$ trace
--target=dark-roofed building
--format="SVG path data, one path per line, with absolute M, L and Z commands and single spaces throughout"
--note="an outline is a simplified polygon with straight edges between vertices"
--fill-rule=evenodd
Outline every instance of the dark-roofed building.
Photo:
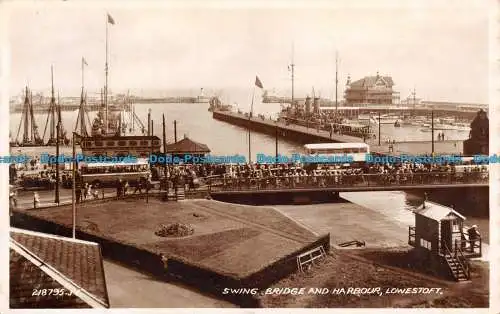
M 109 300 L 107 292 L 104 270 L 100 248 L 97 243 L 90 242 L 15 228 L 11 228 L 9 249 L 10 255 L 10 308 L 109 308 Z
M 175 143 L 169 144 L 166 147 L 166 153 L 171 155 L 176 156 L 182 157 L 186 155 L 197 156 L 202 156 L 206 154 L 210 153 L 210 150 L 206 144 L 199 143 L 192 140 L 185 136 L 183 139 Z
M 373 104 L 377 104 L 390 105 L 399 103 L 399 93 L 393 90 L 394 83 L 391 76 L 380 76 L 378 72 L 376 76 L 367 76 L 352 83 L 349 76 L 346 84 L 345 97 L 346 105 Z

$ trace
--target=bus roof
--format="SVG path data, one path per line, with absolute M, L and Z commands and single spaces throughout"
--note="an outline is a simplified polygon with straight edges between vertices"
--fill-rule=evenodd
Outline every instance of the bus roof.
M 134 162 L 117 162 L 97 163 L 83 163 L 85 162 L 80 163 L 80 165 L 90 167 L 102 167 L 121 166 L 128 166 L 147 165 L 149 160 L 145 159 L 138 159 Z
M 368 144 L 359 142 L 357 143 L 327 143 L 307 144 L 303 146 L 307 149 L 335 149 L 354 148 L 368 148 L 369 146 Z

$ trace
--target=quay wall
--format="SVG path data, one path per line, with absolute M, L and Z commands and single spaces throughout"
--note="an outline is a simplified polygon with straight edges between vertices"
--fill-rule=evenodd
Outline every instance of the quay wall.
M 315 129 L 311 128 L 307 129 L 304 127 L 296 126 L 291 124 L 287 125 L 264 119 L 257 117 L 252 117 L 250 120 L 246 115 L 222 111 L 214 111 L 213 114 L 214 119 L 249 129 L 253 131 L 275 136 L 277 131 L 279 138 L 289 139 L 302 144 L 311 143 L 351 142 L 362 142 L 362 139 L 355 137 L 345 135 L 333 134 L 331 138 L 322 134 L 326 131 L 319 132 Z
M 297 204 L 325 203 L 338 202 L 342 200 L 339 196 L 339 192 L 323 191 L 301 191 L 294 190 L 290 191 L 274 191 L 270 193 L 266 192 L 253 191 L 253 193 L 246 194 L 218 193 L 211 194 L 211 197 L 216 200 L 224 202 L 249 205 L 274 205 Z

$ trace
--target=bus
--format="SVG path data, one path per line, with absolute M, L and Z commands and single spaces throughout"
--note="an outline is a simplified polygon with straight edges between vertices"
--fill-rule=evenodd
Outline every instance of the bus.
M 125 182 L 128 182 L 130 186 L 134 186 L 141 180 L 149 180 L 151 173 L 149 163 L 147 158 L 141 158 L 134 162 L 106 163 L 79 163 L 79 170 L 82 179 L 82 183 L 86 183 L 90 184 L 94 187 L 114 186 L 120 179 Z
M 306 144 L 304 147 L 307 155 L 313 155 L 333 157 L 339 157 L 340 160 L 342 157 L 351 156 L 353 163 L 360 164 L 364 163 L 367 157 L 370 153 L 369 145 L 365 143 L 319 143 L 317 144 Z

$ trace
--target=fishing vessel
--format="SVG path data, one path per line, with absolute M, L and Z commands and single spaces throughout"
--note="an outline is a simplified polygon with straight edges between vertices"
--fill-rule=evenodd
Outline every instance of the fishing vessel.
M 448 124 L 440 122 L 435 122 L 433 127 L 431 124 L 427 123 L 423 124 L 423 128 L 421 130 L 424 132 L 430 132 L 434 127 L 434 130 L 449 130 L 466 131 L 470 131 L 470 127 L 467 123 L 455 122 L 451 123 L 453 124 Z
M 389 115 L 381 115 L 380 118 L 377 116 L 371 116 L 371 121 L 375 123 L 376 124 L 390 124 L 394 125 L 396 122 L 400 120 L 400 118 L 399 116 Z
M 467 131 L 467 132 L 471 131 L 470 123 L 460 122 L 454 122 L 452 125 L 454 126 L 456 130 L 461 131 Z

